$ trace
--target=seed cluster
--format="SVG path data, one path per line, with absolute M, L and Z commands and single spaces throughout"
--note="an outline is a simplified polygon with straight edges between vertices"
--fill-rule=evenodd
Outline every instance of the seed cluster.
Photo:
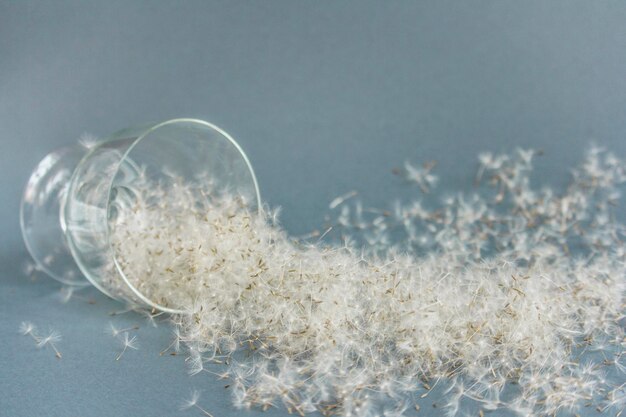
M 436 205 L 418 200 L 384 209 L 368 209 L 348 197 L 335 200 L 330 207 L 340 213 L 332 232 L 341 231 L 342 243 L 327 244 L 292 239 L 277 223 L 275 214 L 266 208 L 261 214 L 252 211 L 239 197 L 223 192 L 207 192 L 205 184 L 181 181 L 146 184 L 138 189 L 131 209 L 115 218 L 110 239 L 119 264 L 131 284 L 154 303 L 187 311 L 174 317 L 179 341 L 187 348 L 191 373 L 215 372 L 211 363 L 225 363 L 221 375 L 228 378 L 236 407 L 283 407 L 301 414 L 318 411 L 325 415 L 360 416 L 401 416 L 435 389 L 445 398 L 440 405 L 450 417 L 472 406 L 480 412 L 504 408 L 525 416 L 572 412 L 589 405 L 619 414 L 626 405 L 624 316 L 626 228 L 614 219 L 619 184 L 626 180 L 625 164 L 612 155 L 594 147 L 580 168 L 573 171 L 572 183 L 562 195 L 549 188 L 531 188 L 530 176 L 535 152 L 522 150 L 510 155 L 481 154 L 476 192 L 448 197 Z M 425 193 L 437 183 L 430 163 L 423 169 L 407 164 L 404 173 Z

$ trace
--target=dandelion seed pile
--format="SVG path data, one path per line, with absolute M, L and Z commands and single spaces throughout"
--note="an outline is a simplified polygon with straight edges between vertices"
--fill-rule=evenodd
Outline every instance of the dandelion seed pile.
M 591 404 L 599 410 L 619 413 L 626 405 L 626 370 L 624 322 L 625 266 L 624 225 L 614 220 L 619 196 L 618 186 L 626 180 L 625 163 L 609 153 L 593 148 L 581 166 L 573 171 L 571 185 L 562 193 L 531 186 L 533 151 L 520 150 L 511 155 L 480 154 L 476 191 L 452 196 L 435 205 L 419 201 L 370 210 L 354 199 L 342 198 L 330 204 L 340 215 L 333 226 L 345 237 L 339 245 L 294 240 L 278 225 L 275 214 L 267 209 L 260 214 L 229 193 L 200 193 L 203 184 L 178 181 L 143 186 L 131 209 L 114 220 L 111 240 L 120 266 L 131 284 L 155 303 L 187 311 L 173 318 L 177 326 L 177 343 L 186 347 L 191 373 L 206 371 L 227 377 L 236 407 L 283 407 L 300 414 L 318 411 L 326 415 L 357 416 L 401 416 L 437 386 L 443 391 L 440 405 L 448 416 L 458 415 L 466 406 L 484 410 L 506 409 L 525 416 L 572 412 Z M 430 163 L 422 168 L 407 164 L 403 172 L 424 193 L 437 183 Z

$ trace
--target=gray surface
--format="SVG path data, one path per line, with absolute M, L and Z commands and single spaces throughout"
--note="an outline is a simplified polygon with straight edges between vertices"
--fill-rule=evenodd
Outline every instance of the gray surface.
M 622 2 L 404 2 L 154 2 L 42 2 L 0 0 L 0 191 L 0 412 L 0 416 L 147 416 L 196 415 L 177 411 L 179 400 L 194 386 L 205 391 L 202 403 L 218 417 L 261 414 L 232 410 L 224 384 L 208 376 L 187 377 L 182 357 L 158 356 L 169 339 L 167 327 L 149 328 L 137 315 L 114 318 L 117 323 L 140 322 L 140 349 L 115 362 L 118 346 L 105 330 L 115 303 L 95 294 L 93 306 L 80 298 L 62 305 L 57 298 L 58 285 L 42 276 L 33 282 L 19 271 L 25 256 L 17 220 L 19 196 L 31 169 L 49 150 L 72 142 L 85 130 L 100 135 L 140 122 L 184 116 L 206 119 L 227 130 L 241 143 L 255 167 L 264 199 L 273 206 L 282 206 L 284 226 L 293 234 L 304 233 L 322 224 L 328 201 L 349 189 L 358 189 L 365 200 L 377 205 L 407 192 L 390 174 L 391 168 L 406 161 L 438 160 L 443 190 L 470 186 L 477 151 L 529 146 L 543 148 L 547 155 L 538 162 L 539 178 L 562 185 L 568 167 L 579 159 L 585 144 L 594 139 L 626 157 L 626 5 Z M 63 360 L 56 360 L 50 352 L 36 350 L 31 340 L 16 333 L 21 320 L 31 320 L 44 329 L 51 325 L 63 334 Z

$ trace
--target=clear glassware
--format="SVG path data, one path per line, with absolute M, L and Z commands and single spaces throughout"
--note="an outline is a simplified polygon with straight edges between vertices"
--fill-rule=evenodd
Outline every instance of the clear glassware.
M 77 145 L 56 150 L 48 155 L 37 165 L 26 186 L 20 208 L 20 222 L 25 245 L 39 268 L 62 283 L 70 285 L 93 285 L 108 296 L 133 305 L 174 313 L 181 312 L 176 306 L 164 305 L 157 300 L 152 300 L 132 284 L 120 266 L 118 255 L 112 247 L 110 237 L 112 221 L 132 209 L 134 201 L 146 186 L 175 181 L 189 181 L 200 187 L 199 195 L 213 195 L 226 192 L 237 195 L 249 209 L 261 209 L 259 189 L 254 172 L 246 155 L 233 138 L 221 129 L 205 121 L 193 119 L 173 119 L 165 122 L 122 130 L 91 146 Z

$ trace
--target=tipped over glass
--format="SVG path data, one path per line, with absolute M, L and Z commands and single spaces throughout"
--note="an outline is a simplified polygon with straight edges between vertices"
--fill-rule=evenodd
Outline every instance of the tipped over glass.
M 153 300 L 136 279 L 129 279 L 123 266 L 128 261 L 118 249 L 112 236 L 115 225 L 136 220 L 131 215 L 140 202 L 143 209 L 160 210 L 161 202 L 156 193 L 145 193 L 156 188 L 162 189 L 165 197 L 169 190 L 176 191 L 188 186 L 187 193 L 193 192 L 193 199 L 181 200 L 180 205 L 163 214 L 169 217 L 211 209 L 206 202 L 224 195 L 235 196 L 246 210 L 261 210 L 260 196 L 255 174 L 245 153 L 231 136 L 216 126 L 204 121 L 192 119 L 175 119 L 160 123 L 121 130 L 110 137 L 92 144 L 80 144 L 55 150 L 46 156 L 35 168 L 25 188 L 20 209 L 20 222 L 25 245 L 39 268 L 63 284 L 79 286 L 91 284 L 106 295 L 131 305 L 173 313 L 181 313 L 181 306 L 168 304 L 167 297 Z M 159 237 L 159 224 L 145 225 L 155 239 Z M 141 267 L 149 274 L 150 264 Z

